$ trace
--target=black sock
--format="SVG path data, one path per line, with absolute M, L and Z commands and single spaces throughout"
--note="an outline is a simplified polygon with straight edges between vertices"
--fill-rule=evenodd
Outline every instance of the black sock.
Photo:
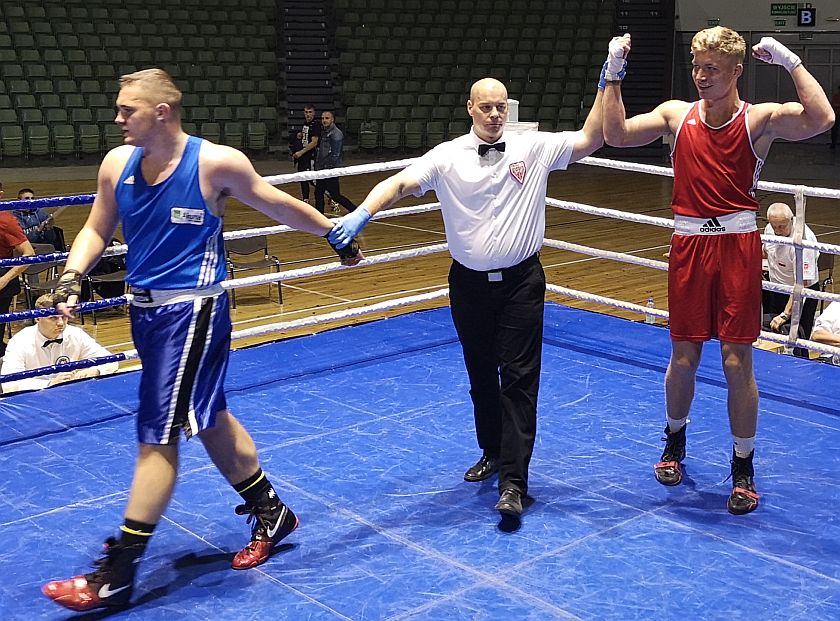
M 260 468 L 252 476 L 241 482 L 233 486 L 234 490 L 242 497 L 246 504 L 257 507 L 261 507 L 274 508 L 281 503 L 271 483 Z
M 123 525 L 120 528 L 120 544 L 127 546 L 139 545 L 141 551 L 145 548 L 152 535 L 156 525 L 144 523 L 126 518 Z

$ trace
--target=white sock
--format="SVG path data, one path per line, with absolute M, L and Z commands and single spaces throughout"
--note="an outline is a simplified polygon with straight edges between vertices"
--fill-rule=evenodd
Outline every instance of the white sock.
M 733 435 L 734 450 L 736 455 L 741 458 L 748 458 L 754 449 L 755 443 L 755 436 L 744 438 Z
M 670 432 L 673 433 L 679 431 L 687 422 L 688 418 L 673 419 L 666 415 L 667 422 Z

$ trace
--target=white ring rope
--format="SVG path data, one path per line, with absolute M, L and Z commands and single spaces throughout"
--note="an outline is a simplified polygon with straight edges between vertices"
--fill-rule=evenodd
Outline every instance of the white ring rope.
M 351 318 L 442 298 L 448 295 L 448 288 L 433 292 L 391 300 L 361 307 L 265 325 L 233 332 L 232 340 L 254 337 Z M 333 177 L 381 172 L 404 168 L 417 160 L 413 158 L 404 160 L 264 177 L 273 185 Z M 598 216 L 673 229 L 673 219 L 631 213 L 546 197 L 546 205 Z M 223 281 L 222 286 L 229 289 L 323 275 L 348 268 L 336 262 L 311 267 Z M 667 262 L 545 238 L 544 245 L 553 248 L 664 271 L 668 269 Z M 546 290 L 558 295 L 668 320 L 668 311 L 549 284 Z M 673 177 L 672 168 L 588 157 L 579 161 L 584 164 L 625 171 Z M 366 257 L 360 266 L 377 265 L 442 252 L 448 248 L 446 243 Z M 799 185 L 759 182 L 758 188 L 770 191 L 795 194 L 799 202 L 806 196 L 840 199 L 840 191 Z M 791 286 L 763 281 L 763 289 L 794 296 L 799 303 L 806 297 L 826 301 L 840 301 L 840 295 L 812 290 L 801 285 Z M 788 335 L 762 331 L 761 339 L 791 347 L 801 347 L 832 355 L 840 354 L 840 348 L 826 345 Z M 826 253 L 840 254 L 840 246 L 762 234 L 762 241 L 795 246 L 800 256 L 802 247 Z M 224 232 L 224 239 L 229 240 L 294 231 L 284 224 L 265 227 Z M 439 202 L 386 210 L 374 215 L 375 220 L 430 212 L 441 208 Z M 125 254 L 127 245 L 107 247 L 105 256 Z M 127 361 L 138 357 L 135 349 L 123 352 Z
M 604 250 L 567 242 L 557 240 L 553 240 L 546 238 L 543 245 L 558 249 L 566 250 L 599 258 L 603 258 L 665 271 L 668 271 L 668 264 L 662 261 L 649 259 L 629 254 Z
M 621 211 L 613 209 L 596 207 L 591 205 L 568 201 L 558 200 L 547 197 L 546 202 L 547 205 L 573 211 L 638 223 L 647 224 L 674 229 L 674 220 L 667 218 L 657 217 Z
M 265 274 L 223 281 L 220 286 L 229 289 L 278 282 L 314 276 L 318 276 L 329 273 L 350 268 L 338 262 L 331 263 L 270 274 Z M 444 251 L 448 248 L 447 244 L 443 243 L 430 246 L 415 248 L 367 257 L 360 265 L 367 266 L 374 265 L 423 256 Z
M 266 335 L 272 333 L 316 325 L 327 322 L 345 319 L 388 310 L 408 305 L 431 301 L 448 296 L 449 289 L 446 288 L 431 292 L 377 303 L 370 305 L 283 322 L 279 322 L 242 330 L 234 332 L 232 336 L 233 340 Z
M 636 172 L 673 177 L 674 173 L 672 168 L 592 157 L 580 159 L 578 163 L 631 172 Z M 800 190 L 804 196 L 836 199 L 840 199 L 840 190 L 799 185 L 759 181 L 757 185 L 758 189 L 780 193 L 793 194 Z

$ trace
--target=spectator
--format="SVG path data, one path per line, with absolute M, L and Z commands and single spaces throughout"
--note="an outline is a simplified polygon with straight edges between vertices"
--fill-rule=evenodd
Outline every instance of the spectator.
M 840 116 L 840 86 L 838 86 L 837 92 L 831 97 L 831 104 L 835 113 L 835 122 L 831 129 L 830 138 L 831 136 L 830 148 L 835 150 L 838 137 L 838 131 L 840 131 L 840 121 L 838 121 L 836 117 Z
M 59 314 L 46 317 L 35 318 L 36 324 L 24 328 L 15 334 L 9 341 L 0 374 L 5 375 L 57 364 L 111 355 L 109 351 L 100 345 L 81 328 L 68 325 L 69 319 Z M 18 380 L 4 383 L 2 387 L 4 393 L 16 391 L 40 389 L 77 379 L 115 373 L 118 369 L 118 362 L 113 362 L 94 367 Z M 53 308 L 52 295 L 42 295 L 36 301 L 35 308 Z
M 764 243 L 763 253 L 768 263 L 770 282 L 793 286 L 796 278 L 795 267 L 795 247 L 776 243 Z M 763 314 L 765 318 L 765 325 L 775 332 L 781 332 L 784 326 L 789 324 L 793 307 L 793 296 L 771 291 L 763 291 Z M 768 223 L 764 231 L 765 235 L 774 235 L 782 237 L 792 237 L 795 221 L 793 213 L 787 204 L 778 202 L 770 205 L 767 211 Z M 819 254 L 817 250 L 803 249 L 803 273 L 804 285 L 813 290 L 819 290 L 819 283 L 817 263 Z M 799 335 L 804 339 L 810 334 L 813 326 L 817 303 L 817 299 L 805 298 L 801 314 Z M 805 224 L 803 239 L 813 242 L 818 241 L 810 228 Z M 801 357 L 808 357 L 807 349 L 795 347 L 794 354 Z
M 24 256 L 31 256 L 35 254 L 33 249 L 16 218 L 8 211 L 0 211 L 0 259 L 12 258 L 15 251 Z M 7 314 L 11 306 L 12 299 L 21 292 L 19 277 L 28 267 L 24 265 L 12 267 L 0 267 L 0 314 Z M 3 358 L 6 347 L 5 340 L 6 324 L 0 324 L 0 358 Z M 0 183 L 0 200 L 3 196 L 2 182 Z
M 300 131 L 297 135 L 300 148 L 292 154 L 296 166 L 296 170 L 300 172 L 311 170 L 313 160 L 320 137 L 321 133 L 321 125 L 315 119 L 315 109 L 313 105 L 309 104 L 304 107 L 304 123 Z M 300 181 L 302 199 L 309 203 L 311 181 Z
M 54 225 L 54 215 L 48 213 L 43 209 L 39 208 L 15 209 L 14 214 L 28 239 L 32 243 L 53 245 L 57 252 L 65 252 L 66 248 L 63 230 Z M 29 188 L 21 188 L 18 193 L 18 200 L 30 200 L 35 198 L 33 190 Z
M 325 170 L 340 167 L 342 163 L 344 134 L 335 124 L 333 112 L 325 110 L 322 114 L 322 123 L 323 127 L 318 145 L 315 166 L 315 170 Z M 324 214 L 324 198 L 325 192 L 329 192 L 331 199 L 341 205 L 347 210 L 352 212 L 356 209 L 356 205 L 346 197 L 341 194 L 339 177 L 317 179 L 315 193 L 315 207 L 320 213 Z

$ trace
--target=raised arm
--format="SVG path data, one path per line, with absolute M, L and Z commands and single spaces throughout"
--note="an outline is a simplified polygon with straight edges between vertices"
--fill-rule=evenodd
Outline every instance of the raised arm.
M 766 122 L 754 132 L 753 140 L 757 142 L 761 139 L 769 143 L 775 138 L 781 138 L 789 140 L 804 140 L 829 129 L 835 121 L 835 114 L 827 95 L 818 82 L 803 65 L 799 57 L 782 44 L 771 37 L 764 37 L 752 49 L 752 56 L 765 62 L 782 66 L 790 73 L 799 98 L 798 102 L 758 104 L 755 112 L 766 113 L 761 118 Z
M 604 145 L 604 139 L 602 113 L 602 109 L 603 89 L 599 87 L 597 91 L 595 100 L 582 128 L 575 133 L 577 133 L 570 162 L 575 162 L 590 155 Z
M 660 105 L 651 112 L 635 116 L 627 120 L 621 92 L 621 82 L 624 77 L 625 64 L 631 48 L 631 36 L 627 34 L 621 37 L 616 37 L 610 42 L 608 59 L 603 72 L 605 88 L 602 99 L 603 129 L 604 139 L 607 144 L 618 147 L 631 147 L 645 145 L 671 132 L 670 120 L 673 110 L 679 107 L 683 102 L 670 101 Z

